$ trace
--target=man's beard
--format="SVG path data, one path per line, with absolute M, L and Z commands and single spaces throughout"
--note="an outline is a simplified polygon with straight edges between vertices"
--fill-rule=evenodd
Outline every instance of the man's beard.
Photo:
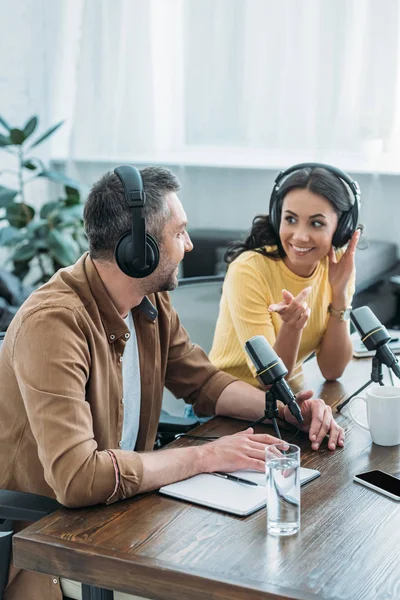
M 169 291 L 173 291 L 178 285 L 177 275 L 176 271 L 176 267 L 175 267 L 174 271 L 168 275 L 167 274 L 163 280 L 160 277 L 160 281 L 159 283 L 160 287 L 156 290 L 160 292 Z
M 174 290 L 178 286 L 177 273 L 178 265 L 166 258 L 161 258 L 160 262 L 154 273 L 149 276 L 146 287 L 147 289 L 147 293 L 154 293 Z

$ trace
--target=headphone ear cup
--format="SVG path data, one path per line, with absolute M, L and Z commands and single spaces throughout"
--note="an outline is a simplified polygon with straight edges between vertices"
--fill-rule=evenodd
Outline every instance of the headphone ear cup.
M 135 268 L 132 258 L 133 253 L 131 231 L 124 233 L 118 241 L 115 248 L 115 255 L 116 261 L 120 269 L 128 276 L 134 278 L 141 278 L 146 277 L 152 273 L 158 266 L 160 256 L 159 247 L 156 240 L 150 234 L 146 234 L 146 258 L 147 268 L 139 270 Z
M 356 230 L 357 226 L 357 220 L 353 217 L 355 217 L 354 210 L 352 209 L 341 215 L 340 219 L 332 240 L 332 245 L 338 248 L 343 246 L 348 243 Z
M 118 265 L 121 271 L 127 275 L 131 277 L 137 276 L 133 274 L 132 255 L 132 243 L 130 230 L 120 237 L 116 245 L 115 250 L 115 258 Z
M 149 234 L 146 234 L 146 259 L 148 267 L 146 274 L 146 276 L 151 274 L 157 267 L 159 263 L 160 257 L 160 253 L 158 244 L 155 238 Z
M 271 195 L 270 204 L 269 214 L 270 222 L 276 234 L 279 235 L 280 223 L 280 211 L 278 205 L 279 201 L 278 196 L 274 188 Z

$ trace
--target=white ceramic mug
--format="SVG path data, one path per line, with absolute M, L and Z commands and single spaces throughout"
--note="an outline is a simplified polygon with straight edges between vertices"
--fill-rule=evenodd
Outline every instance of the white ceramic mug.
M 400 444 L 400 388 L 389 386 L 378 386 L 366 389 L 366 397 L 360 396 L 354 397 L 349 404 L 349 413 L 354 422 L 365 429 L 369 430 L 374 443 L 383 446 L 391 446 Z M 353 401 L 360 398 L 365 402 L 367 407 L 367 422 L 362 422 L 354 413 Z

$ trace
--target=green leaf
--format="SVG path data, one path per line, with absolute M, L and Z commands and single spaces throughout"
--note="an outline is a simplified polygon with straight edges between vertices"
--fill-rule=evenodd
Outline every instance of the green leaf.
M 78 194 L 79 196 L 79 192 L 77 188 L 73 187 L 71 187 L 67 185 L 66 187 L 65 185 L 65 191 L 67 196 L 74 195 L 74 196 Z
M 26 242 L 18 246 L 17 246 L 12 256 L 12 260 L 17 261 L 28 261 L 32 259 L 35 254 L 35 249 L 34 245 L 30 242 Z
M 37 126 L 38 122 L 38 118 L 37 116 L 33 116 L 25 125 L 23 130 L 24 140 L 25 141 L 35 130 Z
M 13 245 L 17 242 L 21 240 L 21 234 L 20 230 L 12 226 L 7 226 L 0 229 L 0 246 L 8 246 Z
M 10 145 L 12 145 L 13 142 L 11 141 L 10 137 L 0 134 L 0 147 L 4 147 Z
M 58 183 L 81 189 L 82 188 L 81 184 L 70 178 L 56 171 L 44 170 L 37 176 L 41 177 L 45 177 L 57 183 Z
M 25 160 L 22 164 L 23 167 L 28 169 L 31 170 L 35 170 L 38 168 L 37 165 L 34 164 L 32 160 Z
M 14 265 L 13 274 L 17 276 L 20 280 L 23 280 L 24 278 L 28 273 L 30 269 L 29 261 L 19 261 L 14 260 Z
M 10 130 L 10 138 L 13 144 L 20 145 L 24 142 L 25 138 L 24 136 L 24 132 L 19 129 L 15 128 Z
M 33 242 L 37 253 L 40 254 L 48 254 L 50 249 L 47 240 L 43 239 L 38 239 Z
M 43 238 L 47 237 L 49 230 L 48 221 L 45 219 L 38 219 L 30 222 L 27 226 L 27 236 L 31 239 L 36 239 Z
M 76 189 L 69 186 L 65 186 L 65 191 L 67 196 L 65 200 L 65 205 L 68 206 L 72 206 L 80 203 L 80 197 L 79 190 Z
M 9 131 L 10 131 L 11 128 L 10 127 L 6 121 L 5 120 L 5 119 L 0 116 L 0 123 L 3 127 Z
M 52 201 L 42 205 L 40 212 L 40 216 L 42 219 L 46 219 L 51 212 L 60 208 L 60 204 L 59 201 Z
M 6 216 L 10 224 L 11 225 L 19 229 L 25 227 L 33 218 L 35 214 L 35 210 L 30 206 L 22 203 L 7 205 L 6 212 Z
M 0 186 L 0 208 L 4 208 L 11 204 L 18 193 L 18 191 L 2 186 Z
M 61 209 L 59 213 L 60 218 L 64 221 L 67 220 L 82 220 L 83 216 L 84 204 L 76 204 L 72 206 L 67 206 Z
M 77 231 L 74 236 L 79 246 L 81 254 L 88 250 L 88 240 L 84 230 L 83 227 Z
M 73 240 L 72 236 L 66 233 L 61 233 L 54 229 L 49 232 L 49 239 L 50 255 L 61 265 L 65 267 L 74 263 L 80 257 L 80 252 L 78 244 Z
M 64 122 L 65 121 L 60 122 L 54 126 L 53 126 L 48 130 L 33 143 L 30 147 L 30 148 L 34 148 L 35 147 L 41 143 L 56 131 Z

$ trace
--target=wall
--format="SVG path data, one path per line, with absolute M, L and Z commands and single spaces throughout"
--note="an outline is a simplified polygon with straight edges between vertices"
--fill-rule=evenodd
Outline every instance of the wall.
M 229 168 L 165 165 L 177 174 L 182 184 L 182 191 L 180 196 L 189 220 L 189 228 L 200 228 L 245 229 L 249 228 L 254 215 L 268 210 L 269 197 L 277 170 L 263 169 L 233 169 Z M 371 239 L 387 240 L 396 243 L 400 251 L 400 175 L 359 173 L 349 172 L 360 184 L 362 194 L 361 221 L 365 226 L 367 236 Z M 108 169 L 114 168 L 116 163 L 75 163 L 72 175 L 90 186 L 95 181 Z M 57 164 L 62 169 L 62 164 Z

